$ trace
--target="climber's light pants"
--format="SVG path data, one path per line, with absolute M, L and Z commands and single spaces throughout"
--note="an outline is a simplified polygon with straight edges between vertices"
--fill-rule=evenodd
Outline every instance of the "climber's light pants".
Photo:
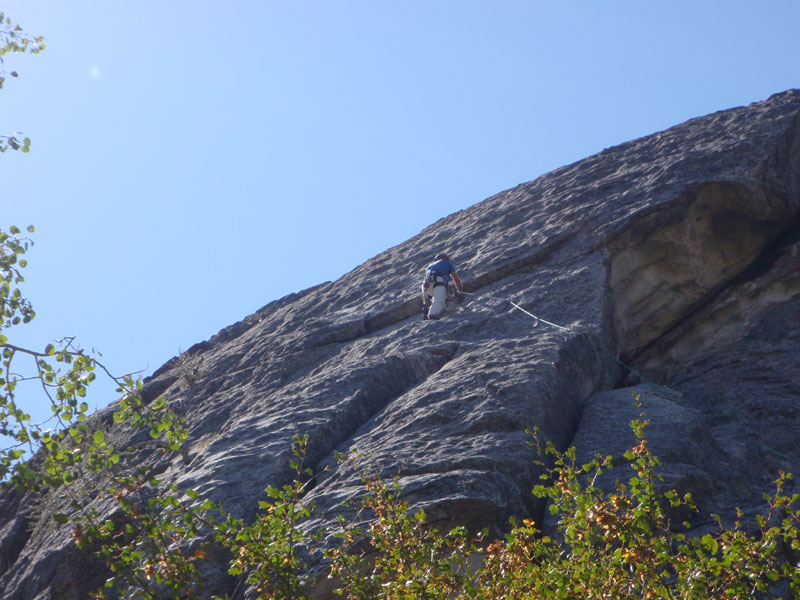
M 438 285 L 433 288 L 433 294 L 432 292 L 433 299 L 428 314 L 429 317 L 435 318 L 441 316 L 445 308 L 446 304 L 447 288 L 446 286 Z

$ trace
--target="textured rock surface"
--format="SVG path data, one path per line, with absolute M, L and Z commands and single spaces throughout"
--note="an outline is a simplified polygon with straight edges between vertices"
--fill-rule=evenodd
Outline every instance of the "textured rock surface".
M 220 501 L 239 516 L 252 517 L 266 485 L 286 482 L 291 436 L 309 434 L 311 463 L 319 469 L 332 465 L 310 494 L 323 511 L 360 492 L 357 460 L 336 468 L 333 451 L 357 450 L 388 476 L 398 473 L 408 499 L 437 519 L 502 530 L 509 517 L 540 514 L 530 490 L 536 478 L 526 430 L 536 426 L 561 448 L 574 444 L 582 458 L 598 452 L 618 456 L 631 446 L 632 393 L 640 393 L 649 416 L 651 445 L 662 457 L 668 482 L 694 492 L 705 507 L 729 515 L 735 505 L 756 508 L 778 468 L 800 473 L 800 169 L 800 91 L 790 91 L 753 105 L 716 113 L 610 149 L 502 193 L 436 222 L 412 239 L 373 258 L 340 279 L 276 301 L 185 353 L 199 370 L 190 387 L 177 359 L 165 364 L 146 384 L 148 397 L 164 394 L 189 419 L 191 464 L 178 459 L 165 472 L 167 477 Z M 12 495 L 1 498 L 0 587 L 7 598 L 78 598 L 97 571 L 71 546 L 68 530 L 31 535 L 22 524 L 31 500 Z M 510 299 L 539 316 L 570 328 L 569 332 L 535 323 L 507 303 L 475 298 L 442 321 L 421 322 L 418 283 L 425 264 L 442 248 L 452 254 L 468 292 Z M 614 355 L 639 371 L 646 383 L 621 368 Z M 82 585 L 72 589 L 63 582 L 71 573 Z

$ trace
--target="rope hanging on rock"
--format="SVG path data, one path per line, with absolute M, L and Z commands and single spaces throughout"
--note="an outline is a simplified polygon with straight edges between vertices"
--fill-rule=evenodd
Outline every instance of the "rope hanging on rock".
M 462 294 L 479 299 L 485 299 L 508 303 L 514 308 L 520 311 L 535 321 L 535 326 L 540 322 L 560 330 L 579 334 L 589 339 L 597 348 L 610 357 L 621 366 L 632 374 L 639 378 L 644 383 L 657 388 L 663 388 L 665 387 L 651 382 L 640 373 L 633 368 L 626 364 L 615 354 L 606 348 L 596 339 L 585 332 L 579 331 L 571 327 L 563 326 L 544 319 L 530 312 L 508 298 L 485 295 L 461 291 Z M 668 397 L 655 394 L 666 399 L 673 400 Z
M 548 321 L 531 313 L 514 302 L 507 298 L 502 298 L 461 291 L 462 294 L 479 298 L 483 298 L 497 301 L 506 302 L 512 305 L 514 308 L 519 310 L 536 321 L 536 323 L 541 322 L 564 331 L 571 331 L 571 329 Z

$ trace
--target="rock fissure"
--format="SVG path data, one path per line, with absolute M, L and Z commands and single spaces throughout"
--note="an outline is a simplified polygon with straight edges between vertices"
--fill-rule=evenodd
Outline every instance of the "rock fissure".
M 789 247 L 800 241 L 800 215 L 790 226 L 765 245 L 758 257 L 739 274 L 726 284 L 728 286 L 735 286 L 742 285 L 759 278 L 772 268 L 776 261 L 786 250 Z
M 652 358 L 647 356 L 650 351 L 660 346 L 674 331 L 690 327 L 691 322 L 704 312 L 722 296 L 733 288 L 744 285 L 761 277 L 770 270 L 780 256 L 784 254 L 789 247 L 797 243 L 800 239 L 800 217 L 763 246 L 761 251 L 752 262 L 747 265 L 740 271 L 714 289 L 706 296 L 700 299 L 663 331 L 660 335 L 632 354 L 623 358 L 625 362 L 634 363 L 644 357 L 648 357 L 649 367 L 653 371 Z
M 701 187 L 679 219 L 651 232 L 647 237 L 620 247 L 611 258 L 610 284 L 614 294 L 615 326 L 621 346 L 621 355 L 630 360 L 679 323 L 713 300 L 734 281 L 774 256 L 776 245 L 783 244 L 782 237 L 787 230 L 781 215 L 769 218 L 763 215 L 763 209 L 749 208 L 755 200 L 769 201 L 749 187 L 728 182 L 712 182 Z M 771 204 L 781 204 L 770 200 Z

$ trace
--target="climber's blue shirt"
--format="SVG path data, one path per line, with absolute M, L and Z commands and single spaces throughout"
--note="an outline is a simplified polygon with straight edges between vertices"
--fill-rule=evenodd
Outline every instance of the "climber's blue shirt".
M 445 277 L 449 278 L 450 275 L 455 269 L 453 265 L 449 260 L 441 259 L 427 266 L 427 271 L 432 271 Z

